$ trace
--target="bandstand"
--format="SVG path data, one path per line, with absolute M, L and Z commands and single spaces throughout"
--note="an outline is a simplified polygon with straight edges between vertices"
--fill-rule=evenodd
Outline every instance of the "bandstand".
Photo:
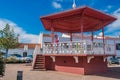
M 114 44 L 116 43 L 110 44 L 108 43 L 110 42 L 105 43 L 104 37 L 104 27 L 116 20 L 116 18 L 107 14 L 101 12 L 92 8 L 85 6 L 83 7 L 82 7 L 66 11 L 50 15 L 46 16 L 44 16 L 40 18 L 46 30 L 51 31 L 52 41 L 52 42 L 47 43 L 43 43 L 42 48 L 42 53 L 37 55 L 35 60 L 40 62 L 38 66 L 36 68 L 43 68 L 46 70 L 52 70 L 66 72 L 80 74 L 90 74 L 103 73 L 107 71 L 107 57 L 111 56 L 115 56 L 115 48 Z M 70 41 L 62 41 L 64 42 L 55 41 L 55 36 L 54 32 L 69 33 L 70 35 Z M 100 30 L 101 30 L 102 34 L 102 38 L 100 42 L 95 41 L 94 36 L 95 35 L 94 32 Z M 79 33 L 80 36 L 79 41 L 74 41 L 73 39 L 73 35 L 71 35 L 75 33 Z M 84 39 L 84 33 L 85 33 L 87 32 L 91 33 L 91 35 L 88 39 Z M 35 70 L 35 66 L 33 67 Z M 109 48 L 108 47 L 109 44 Z

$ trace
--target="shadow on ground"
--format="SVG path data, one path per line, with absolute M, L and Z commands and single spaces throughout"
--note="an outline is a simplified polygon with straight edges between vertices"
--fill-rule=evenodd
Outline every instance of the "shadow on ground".
M 120 79 L 120 65 L 118 66 L 111 66 L 113 67 L 109 66 L 108 69 L 109 70 L 105 73 L 100 74 L 102 73 L 99 74 L 96 74 L 96 76 L 100 76 L 112 78 Z

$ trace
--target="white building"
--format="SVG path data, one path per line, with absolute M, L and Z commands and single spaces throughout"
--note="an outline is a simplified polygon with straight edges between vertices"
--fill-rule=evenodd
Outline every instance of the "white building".
M 19 54 L 24 57 L 26 57 L 28 55 L 33 55 L 35 48 L 35 47 L 39 46 L 40 48 L 40 44 L 36 44 L 26 43 L 20 43 L 18 47 L 14 49 L 9 49 L 8 51 L 8 55 L 11 54 Z

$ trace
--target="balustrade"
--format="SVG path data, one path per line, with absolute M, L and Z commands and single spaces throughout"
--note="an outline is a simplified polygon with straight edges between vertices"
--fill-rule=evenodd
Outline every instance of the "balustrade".
M 104 54 L 104 50 L 103 43 L 97 42 L 93 42 L 93 43 L 89 41 L 81 41 L 77 42 L 73 41 L 74 42 L 65 42 L 51 43 L 44 43 L 43 48 L 43 54 Z M 114 54 L 115 48 L 114 49 L 115 46 L 111 44 L 105 44 L 105 53 L 108 54 L 106 53 L 110 54 Z

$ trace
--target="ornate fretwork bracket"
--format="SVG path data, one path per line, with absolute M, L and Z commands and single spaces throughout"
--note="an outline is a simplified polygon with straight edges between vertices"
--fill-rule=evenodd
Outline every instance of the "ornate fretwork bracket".
M 52 59 L 54 63 L 55 61 L 55 56 L 50 56 Z
M 73 56 L 74 60 L 75 58 L 75 63 L 79 63 L 78 56 Z
M 107 58 L 108 57 L 103 57 L 103 61 L 105 62 Z
M 87 63 L 90 63 L 91 59 L 95 57 L 93 56 L 88 56 L 87 59 Z

